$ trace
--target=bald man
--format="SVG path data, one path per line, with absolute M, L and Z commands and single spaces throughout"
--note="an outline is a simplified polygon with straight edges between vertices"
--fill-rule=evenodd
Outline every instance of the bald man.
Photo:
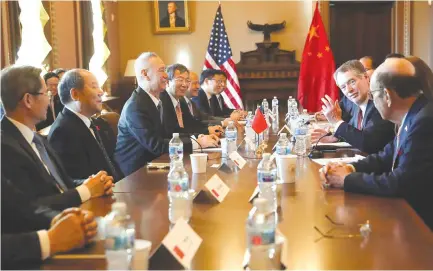
M 384 150 L 377 154 L 373 154 L 358 162 L 351 164 L 329 164 L 321 169 L 321 177 L 327 186 L 343 189 L 348 192 L 365 193 L 379 196 L 396 197 L 403 197 L 423 219 L 426 224 L 433 230 L 433 182 L 431 177 L 433 165 L 433 104 L 422 95 L 420 89 L 420 83 L 415 76 L 415 69 L 407 59 L 387 59 L 373 74 L 370 85 L 370 93 L 376 107 L 383 118 L 397 124 L 400 128 L 394 141 L 385 146 Z
M 373 73 L 375 68 L 374 61 L 373 57 L 371 56 L 365 56 L 358 60 L 362 63 L 366 71 L 366 73 L 371 79 L 372 73 Z

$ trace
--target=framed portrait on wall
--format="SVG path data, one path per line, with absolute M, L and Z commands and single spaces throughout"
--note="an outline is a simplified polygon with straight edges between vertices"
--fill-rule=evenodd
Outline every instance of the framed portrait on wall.
M 155 24 L 154 32 L 158 34 L 171 33 L 186 33 L 190 32 L 190 25 L 188 4 L 188 0 L 178 1 L 166 1 L 154 0 L 154 26 Z

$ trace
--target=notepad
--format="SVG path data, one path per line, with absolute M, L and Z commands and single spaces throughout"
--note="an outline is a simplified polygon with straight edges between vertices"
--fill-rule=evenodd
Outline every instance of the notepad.
M 319 146 L 326 146 L 339 147 L 343 147 L 341 148 L 346 147 L 346 148 L 348 147 L 352 147 L 349 143 L 345 142 L 341 142 L 329 143 L 324 143 L 320 142 L 316 145 Z
M 206 148 L 200 149 L 196 149 L 193 151 L 197 153 L 204 152 L 202 153 L 215 152 L 222 152 L 222 148 L 220 147 L 216 148 Z
M 356 162 L 366 157 L 357 154 L 353 157 L 349 157 L 335 158 L 329 158 L 311 159 L 316 163 L 324 166 L 330 162 L 336 162 L 351 163 Z

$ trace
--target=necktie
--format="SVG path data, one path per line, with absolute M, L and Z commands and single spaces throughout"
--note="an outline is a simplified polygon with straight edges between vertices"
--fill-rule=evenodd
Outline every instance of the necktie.
M 54 164 L 48 154 L 42 140 L 39 136 L 39 135 L 35 133 L 33 140 L 34 145 L 35 144 L 36 148 L 38 151 L 43 162 L 47 167 L 52 177 L 54 177 L 55 181 L 56 181 L 55 185 L 58 187 L 61 192 L 68 190 L 67 186 L 65 184 L 60 176 L 56 166 Z
M 51 111 L 53 118 L 54 121 L 56 119 L 55 104 L 54 99 L 53 97 L 50 101 L 50 105 L 51 109 L 52 113 Z
M 99 127 L 97 127 L 92 121 L 90 127 L 93 130 L 97 140 L 98 145 L 102 152 L 104 157 L 115 180 L 119 180 L 119 175 L 118 175 L 114 165 L 110 158 L 111 157 L 109 157 L 104 145 L 99 132 Z
M 218 97 L 218 101 L 220 109 L 223 110 L 223 99 L 221 95 Z
M 393 157 L 392 170 L 394 170 L 395 164 L 395 162 L 398 156 L 399 146 L 400 142 L 398 141 L 400 141 L 400 137 L 401 129 L 403 125 L 401 125 L 398 130 L 397 134 L 395 138 L 395 144 L 394 153 Z
M 358 120 L 357 118 L 358 123 L 357 124 L 357 128 L 358 130 L 362 130 L 362 124 L 363 118 L 363 114 L 361 109 L 359 109 L 358 116 Z
M 163 110 L 162 103 L 160 100 L 157 106 L 157 109 L 159 113 L 160 117 L 161 124 L 163 121 Z
M 180 128 L 184 128 L 183 122 L 182 113 L 180 106 L 180 103 L 178 103 L 176 107 L 176 113 L 178 121 L 179 126 Z
M 194 116 L 194 111 L 192 106 L 191 101 L 187 101 L 188 106 L 192 116 Z

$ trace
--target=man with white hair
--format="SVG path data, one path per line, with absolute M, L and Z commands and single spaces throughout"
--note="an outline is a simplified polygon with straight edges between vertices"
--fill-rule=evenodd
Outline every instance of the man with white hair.
M 138 87 L 125 104 L 122 111 L 118 125 L 118 135 L 115 153 L 115 159 L 125 176 L 129 175 L 139 169 L 147 163 L 153 160 L 163 154 L 168 152 L 169 142 L 172 136 L 166 133 L 162 122 L 164 109 L 159 98 L 160 93 L 165 90 L 167 83 L 167 79 L 166 66 L 159 56 L 152 52 L 145 52 L 140 55 L 135 62 L 135 71 Z M 194 149 L 201 147 L 216 147 L 218 144 L 216 140 L 210 136 L 206 135 L 197 139 L 197 143 L 188 138 L 182 138 L 185 152 L 190 152 Z

